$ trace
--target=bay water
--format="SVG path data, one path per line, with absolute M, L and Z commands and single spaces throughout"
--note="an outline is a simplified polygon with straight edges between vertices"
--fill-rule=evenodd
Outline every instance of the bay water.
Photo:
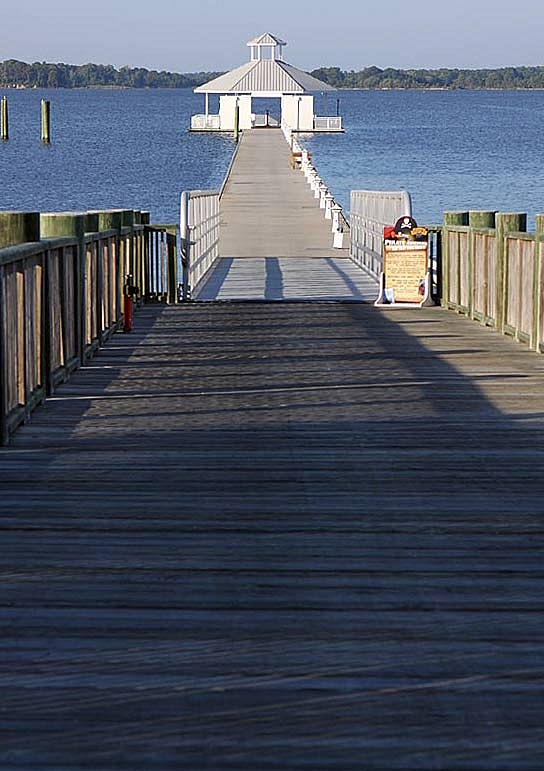
M 351 189 L 408 190 L 412 196 L 414 217 L 422 224 L 440 223 L 444 210 L 486 209 L 528 212 L 530 228 L 537 212 L 544 212 L 544 91 L 347 91 L 316 98 L 316 114 L 335 114 L 338 106 L 346 130 L 345 134 L 301 135 L 301 143 L 313 152 L 314 163 L 337 199 L 347 209 Z M 46 211 L 129 208 L 150 210 L 153 223 L 177 223 L 180 192 L 186 189 L 216 189 L 221 185 L 235 146 L 229 135 L 190 134 L 190 114 L 203 112 L 203 97 L 186 90 L 38 90 L 0 90 L 9 98 L 10 140 L 0 143 L 0 208 Z M 40 140 L 40 101 L 43 97 L 51 101 L 52 144 L 44 147 Z M 278 101 L 256 104 L 256 111 L 278 113 Z

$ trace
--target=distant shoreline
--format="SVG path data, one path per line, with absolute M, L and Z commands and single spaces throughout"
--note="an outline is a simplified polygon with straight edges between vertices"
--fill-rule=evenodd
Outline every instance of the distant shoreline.
M 349 90 L 387 91 L 392 90 L 444 91 L 463 90 L 544 90 L 544 66 L 529 66 L 488 69 L 400 69 L 371 66 L 358 71 L 345 71 L 337 67 L 321 67 L 311 71 L 310 75 L 340 91 Z M 12 59 L 0 62 L 0 89 L 11 90 L 44 88 L 137 89 L 187 89 L 197 87 L 224 73 L 215 72 L 177 73 L 125 67 L 117 69 L 111 65 L 99 65 L 95 64 L 75 65 L 59 63 L 36 63 L 30 64 Z
M 379 92 L 396 91 L 438 92 L 472 91 L 476 92 L 495 91 L 518 91 L 522 92 L 533 91 L 544 91 L 544 86 L 518 87 L 511 86 L 495 87 L 482 86 L 478 87 L 419 87 L 415 86 L 409 87 L 336 87 L 336 91 L 341 92 Z M 75 91 L 82 90 L 109 91 L 144 90 L 149 91 L 168 90 L 173 91 L 177 90 L 184 91 L 191 90 L 195 86 L 159 86 L 155 87 L 145 86 L 102 86 L 98 85 L 78 86 L 42 86 L 8 85 L 0 83 L 0 90 L 13 91 L 52 90 Z

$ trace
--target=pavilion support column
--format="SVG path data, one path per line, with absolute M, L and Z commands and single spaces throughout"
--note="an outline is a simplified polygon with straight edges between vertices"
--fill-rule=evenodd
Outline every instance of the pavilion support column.
M 206 91 L 205 98 L 205 114 L 207 118 L 209 114 L 209 95 Z

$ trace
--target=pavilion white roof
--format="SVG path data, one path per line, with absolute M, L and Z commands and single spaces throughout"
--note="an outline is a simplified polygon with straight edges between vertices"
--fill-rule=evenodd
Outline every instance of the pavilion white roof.
M 269 33 L 265 33 L 257 37 L 247 43 L 248 46 L 265 45 L 273 45 L 285 46 L 288 44 L 286 42 L 281 40 L 275 36 Z
M 325 91 L 335 91 L 333 87 L 281 60 L 267 59 L 262 59 L 251 61 L 194 89 L 194 93 L 218 93 L 222 94 L 237 93 L 249 94 L 254 93 L 260 93 L 275 94 L 279 96 L 283 94 L 301 94 L 306 92 Z

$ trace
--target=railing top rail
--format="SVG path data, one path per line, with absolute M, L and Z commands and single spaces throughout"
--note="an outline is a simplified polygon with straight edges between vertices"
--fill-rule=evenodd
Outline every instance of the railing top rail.
M 59 248 L 66 246 L 75 246 L 79 243 L 77 238 L 69 237 L 58 237 L 60 238 L 46 239 L 36 242 L 30 242 L 14 245 L 0 249 L 0 265 L 4 265 L 19 261 L 48 251 L 52 249 Z
M 160 224 L 147 224 L 144 226 L 146 230 L 155 231 L 162 231 L 160 232 L 168 231 L 177 232 L 179 226 L 174 223 L 167 223 L 163 224 L 159 223 Z
M 232 155 L 230 163 L 222 183 L 221 187 L 219 191 L 219 199 L 223 196 L 224 191 L 230 176 L 233 167 L 240 147 L 243 136 L 243 132 L 241 132 L 241 135 L 235 147 L 235 149 Z
M 86 232 L 84 237 L 85 243 L 89 243 L 98 241 L 102 240 L 106 238 L 111 238 L 116 236 L 118 231 L 114 229 L 107 230 L 99 231 L 94 231 Z
M 190 191 L 185 191 L 190 199 L 193 199 L 201 197 L 210 197 L 217 196 L 221 193 L 219 190 L 192 190 Z
M 535 241 L 537 237 L 534 232 L 518 231 L 513 231 L 511 232 L 507 232 L 504 236 L 508 239 L 518 240 Z M 490 232 L 495 232 L 494 229 Z

